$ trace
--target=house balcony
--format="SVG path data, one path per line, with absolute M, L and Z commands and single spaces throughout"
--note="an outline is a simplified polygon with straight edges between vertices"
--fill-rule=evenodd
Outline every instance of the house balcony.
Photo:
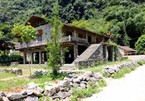
M 88 44 L 88 43 L 87 39 L 83 38 L 78 38 L 77 36 L 77 38 L 70 36 L 66 36 L 62 38 L 61 41 L 61 42 L 65 43 L 66 42 L 74 42 L 81 43 Z
M 70 36 L 66 36 L 64 37 L 60 40 L 62 43 L 71 42 L 75 42 L 84 44 L 88 44 L 88 43 L 87 39 L 81 38 L 75 38 Z M 29 48 L 34 47 L 45 46 L 47 44 L 46 40 L 42 40 L 44 41 L 30 41 L 32 42 L 28 43 L 28 46 Z M 28 47 L 27 46 L 26 43 L 22 43 L 22 44 L 16 46 L 15 48 L 19 50 L 19 49 L 23 49 Z
M 33 47 L 37 47 L 46 45 L 48 43 L 45 41 L 33 41 L 29 43 L 28 42 L 28 46 L 29 48 Z M 19 49 L 23 49 L 28 47 L 27 46 L 26 43 L 22 43 L 22 44 L 17 45 L 15 48 L 19 50 Z

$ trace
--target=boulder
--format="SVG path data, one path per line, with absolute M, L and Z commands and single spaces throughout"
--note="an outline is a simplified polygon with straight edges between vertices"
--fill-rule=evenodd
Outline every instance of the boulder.
M 72 87 L 76 88 L 80 86 L 79 85 L 78 83 L 74 83 L 73 82 Z
M 27 88 L 30 89 L 37 89 L 38 85 L 33 82 L 29 82 L 31 83 L 27 84 Z
M 53 96 L 56 92 L 56 91 L 55 87 L 51 86 L 45 86 L 45 88 L 44 95 Z
M 98 80 L 94 77 L 91 77 L 90 80 L 92 82 L 96 82 Z
M 72 95 L 71 94 L 70 92 L 60 92 L 62 91 L 58 92 L 57 96 L 61 99 L 64 99 Z
M 2 97 L 2 100 L 0 100 L 1 101 L 11 101 L 6 97 Z
M 9 100 L 13 101 L 26 97 L 26 95 L 22 95 L 21 93 L 11 93 L 13 94 L 8 94 L 7 96 Z
M 82 83 L 81 82 L 80 86 L 82 89 L 86 88 L 86 84 Z
M 27 101 L 38 101 L 38 97 L 34 96 L 29 96 L 24 100 Z
M 59 85 L 61 87 L 66 87 L 70 86 L 70 81 L 68 80 L 64 80 L 60 82 Z
M 74 80 L 73 78 L 73 83 L 77 83 L 80 84 L 81 80 L 79 78 L 75 78 Z
M 90 72 L 87 72 L 83 75 L 86 77 L 93 77 L 93 72 L 89 71 Z
M 60 91 L 64 92 L 68 92 L 70 89 L 69 87 L 60 87 Z
M 21 93 L 21 94 L 26 96 L 33 95 L 34 92 L 31 90 L 23 90 Z
M 48 74 L 48 70 L 35 70 L 32 75 L 47 75 Z
M 94 73 L 94 78 L 96 78 L 98 80 L 103 79 L 103 78 L 102 74 L 101 74 L 97 72 Z

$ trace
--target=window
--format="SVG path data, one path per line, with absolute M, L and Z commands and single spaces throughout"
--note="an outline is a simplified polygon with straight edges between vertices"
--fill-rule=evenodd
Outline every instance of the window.
M 42 37 L 43 31 L 41 28 L 39 31 L 38 29 L 38 34 L 37 39 L 38 41 L 42 41 Z
M 88 42 L 91 43 L 92 41 L 92 40 L 91 36 L 88 36 Z
M 83 35 L 82 34 L 78 34 L 79 39 L 80 38 L 83 38 Z
M 66 33 L 66 36 L 70 36 L 68 35 L 72 36 L 72 32 L 70 31 L 66 31 L 65 35 Z

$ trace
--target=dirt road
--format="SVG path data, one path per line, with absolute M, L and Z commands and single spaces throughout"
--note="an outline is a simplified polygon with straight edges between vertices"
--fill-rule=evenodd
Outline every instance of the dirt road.
M 124 77 L 120 79 L 111 80 L 110 83 L 109 81 L 107 87 L 104 88 L 103 91 L 97 94 L 94 94 L 92 97 L 84 99 L 83 101 L 145 101 L 145 65 L 138 67 L 137 69 L 129 74 L 128 74 Z

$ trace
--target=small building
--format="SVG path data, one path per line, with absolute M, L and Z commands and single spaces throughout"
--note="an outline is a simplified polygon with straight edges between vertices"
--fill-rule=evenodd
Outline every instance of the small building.
M 92 44 L 99 44 L 108 40 L 108 36 L 103 35 L 93 32 L 80 28 L 68 24 L 64 24 L 62 28 L 63 36 L 61 40 L 61 47 L 63 48 L 67 47 L 68 51 L 68 52 L 65 53 L 64 59 L 63 63 L 73 63 L 74 60 L 79 56 Z M 24 59 L 24 64 L 28 62 L 28 61 L 32 61 L 32 63 L 39 64 L 37 63 L 42 64 L 46 62 L 47 62 L 46 53 L 45 49 L 47 45 L 47 38 L 50 39 L 51 37 L 51 25 L 46 22 L 43 18 L 37 16 L 33 16 L 26 22 L 29 22 L 31 26 L 35 27 L 36 28 L 38 32 L 38 36 L 37 36 L 36 40 L 32 40 L 29 44 L 28 51 L 26 51 L 26 45 L 25 43 L 21 43 L 16 49 L 23 53 Z M 107 54 L 109 53 L 113 55 L 113 53 L 109 51 L 113 50 L 112 49 L 109 45 L 109 50 L 107 53 Z M 106 50 L 104 51 L 103 49 L 100 51 L 104 52 L 103 51 L 105 52 L 104 55 L 105 53 L 106 55 Z M 104 45 L 104 49 L 106 49 Z M 111 58 L 113 58 L 112 55 Z M 88 50 L 87 52 L 89 52 Z M 104 57 L 106 57 L 105 55 Z M 87 53 L 86 54 L 87 56 Z
M 134 49 L 127 46 L 120 46 L 118 47 L 120 52 L 123 56 L 131 55 L 135 55 L 136 54 L 136 50 L 134 50 Z

